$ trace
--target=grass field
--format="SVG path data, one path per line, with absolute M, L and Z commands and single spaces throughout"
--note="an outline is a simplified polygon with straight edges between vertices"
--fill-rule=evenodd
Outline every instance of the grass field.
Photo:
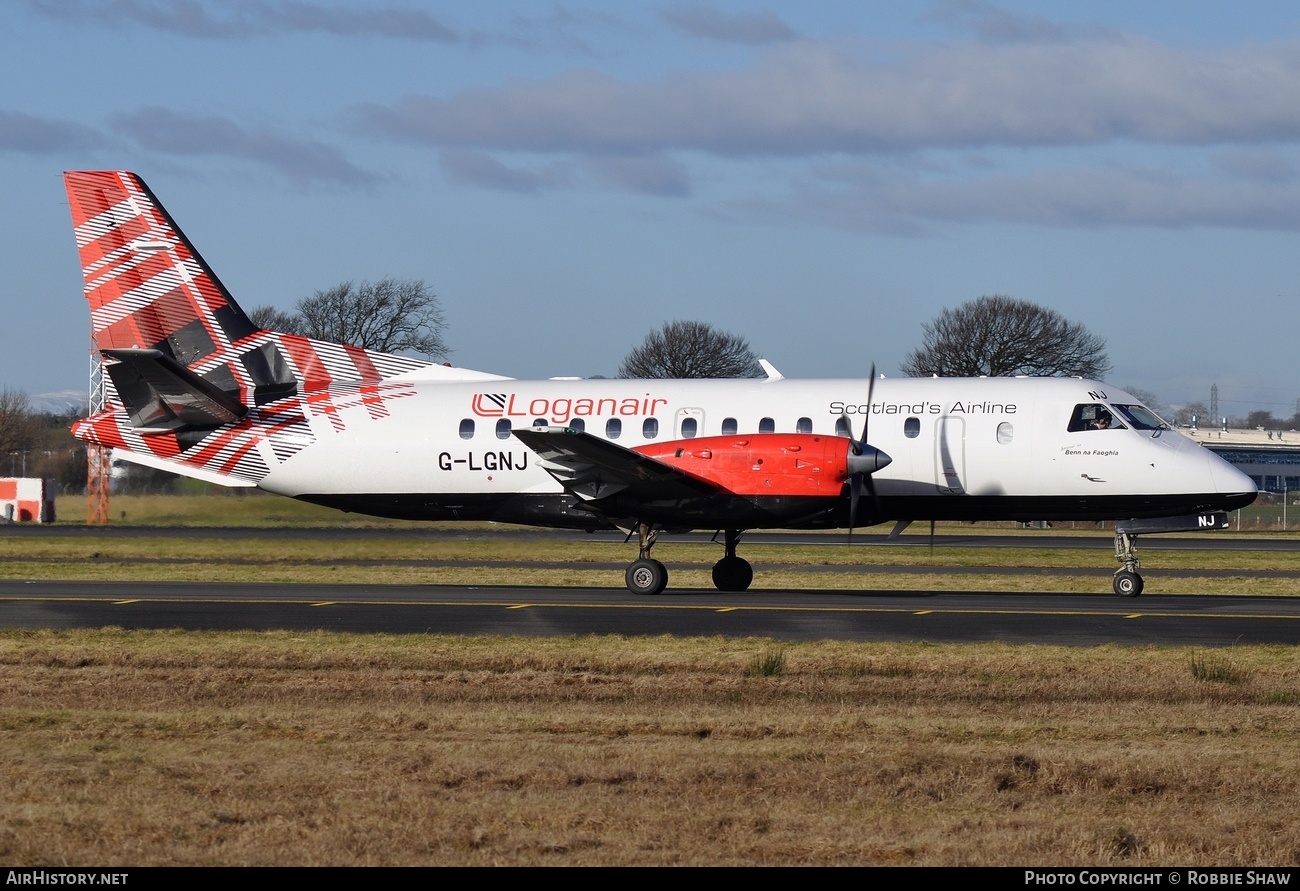
M 0 633 L 0 856 L 6 864 L 775 865 L 1299 865 L 1300 670 L 1294 649 L 1092 648 L 815 643 L 681 638 L 509 639 L 308 634 L 191 634 L 106 631 Z
M 59 534 L 82 523 L 67 517 L 35 536 L 0 537 L 0 560 L 8 577 L 173 581 L 371 582 L 379 579 L 399 584 L 484 582 L 484 562 L 537 561 L 541 567 L 513 568 L 500 580 L 526 584 L 623 588 L 623 567 L 635 554 L 631 544 L 596 540 L 474 539 L 443 535 L 347 539 L 336 534 L 349 528 L 460 532 L 507 528 L 491 524 L 428 524 L 361 517 L 253 492 L 245 495 L 157 496 L 114 496 L 114 526 L 267 528 L 281 526 L 323 530 L 320 538 L 271 539 L 140 536 L 121 538 Z M 915 547 L 928 536 L 928 524 L 919 524 L 904 534 L 904 544 L 845 547 L 845 532 L 826 532 L 822 546 L 766 545 L 760 532 L 746 536 L 742 554 L 757 565 L 754 588 L 871 588 L 885 590 L 1036 590 L 1048 592 L 1108 592 L 1114 564 L 1111 531 L 1096 524 L 1058 524 L 1049 534 L 1075 536 L 1095 542 L 1095 549 L 1052 549 L 1033 544 L 1046 532 L 1009 523 L 957 524 L 940 524 L 939 534 L 1008 534 L 1024 540 L 1026 547 Z M 1166 551 L 1140 547 L 1144 573 L 1152 584 L 1160 584 L 1160 573 L 1194 570 L 1208 575 L 1178 577 L 1175 590 L 1185 593 L 1293 594 L 1297 581 L 1281 574 L 1299 569 L 1295 555 L 1264 551 Z M 671 566 L 674 586 L 711 587 L 710 565 L 721 555 L 720 545 L 684 542 L 667 535 L 656 547 L 655 556 Z M 1037 575 L 989 573 L 989 568 L 1041 568 Z M 915 568 L 914 572 L 871 573 L 879 566 Z M 842 566 L 846 571 L 829 573 L 820 567 Z

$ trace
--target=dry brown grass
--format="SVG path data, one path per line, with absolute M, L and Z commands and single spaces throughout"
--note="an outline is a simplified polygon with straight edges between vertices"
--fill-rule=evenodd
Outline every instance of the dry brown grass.
M 1300 665 L 1295 648 L 1257 647 L 1202 652 L 1181 648 L 1090 648 L 818 643 L 679 638 L 488 639 L 447 637 L 125 632 L 0 632 L 0 861 L 13 865 L 290 864 L 743 864 L 1300 865 L 1300 826 L 1293 814 L 1300 791 Z

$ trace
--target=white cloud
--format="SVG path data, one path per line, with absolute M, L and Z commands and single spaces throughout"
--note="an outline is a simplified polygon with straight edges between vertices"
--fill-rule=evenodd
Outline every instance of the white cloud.
M 299 183 L 330 182 L 335 184 L 368 186 L 378 181 L 379 177 L 349 162 L 339 150 L 325 143 L 292 135 L 273 128 L 247 128 L 227 118 L 216 115 L 193 115 L 156 107 L 145 107 L 133 112 L 114 115 L 110 123 L 116 131 L 133 139 L 142 147 L 165 154 L 188 156 L 226 156 L 260 163 Z
M 650 194 L 694 197 L 690 167 L 705 157 L 731 165 L 776 161 L 783 179 L 754 178 L 750 200 L 726 199 L 730 214 L 747 212 L 875 231 L 904 232 L 986 221 L 1064 226 L 1300 228 L 1290 188 L 1289 145 L 1300 140 L 1300 43 L 1282 42 L 1213 50 L 1181 50 L 1144 39 L 1091 34 L 1080 39 L 1021 22 L 1014 39 L 991 42 L 856 44 L 802 40 L 766 50 L 750 65 L 729 71 L 676 73 L 651 82 L 630 82 L 593 69 L 574 70 L 546 79 L 440 97 L 426 95 L 353 109 L 353 125 L 365 134 L 421 145 L 482 153 L 523 152 L 584 164 L 610 184 Z M 725 208 L 718 198 L 706 212 Z
M 1133 38 L 1000 44 L 898 45 L 884 51 L 804 40 L 766 53 L 754 66 L 728 72 L 677 74 L 653 83 L 628 83 L 593 70 L 573 70 L 550 79 L 495 89 L 477 89 L 447 98 L 417 96 L 386 105 L 374 104 L 357 109 L 358 120 L 387 136 L 436 145 L 535 151 L 594 153 L 695 150 L 733 156 L 869 153 L 944 148 L 1092 145 L 1125 140 L 1181 145 L 1300 139 L 1300 45 L 1288 42 L 1218 51 L 1185 51 Z
M 539 170 L 532 170 L 509 166 L 482 152 L 456 150 L 442 153 L 439 159 L 440 165 L 447 175 L 458 181 L 496 190 L 521 193 L 534 193 L 568 184 L 568 177 L 555 165 Z
M 756 45 L 788 41 L 797 37 L 796 32 L 778 16 L 770 12 L 725 13 L 701 2 L 671 7 L 662 11 L 661 16 L 669 25 L 691 35 L 717 41 Z
M 662 197 L 685 197 L 691 193 L 691 180 L 685 165 L 669 158 L 659 157 L 599 157 L 589 160 L 589 168 L 601 178 L 631 192 Z
M 1162 228 L 1217 226 L 1252 229 L 1300 230 L 1300 183 L 1224 181 L 1175 175 L 1151 168 L 1122 168 L 1049 170 L 1022 175 L 1000 174 L 967 181 L 930 181 L 865 169 L 856 182 L 849 182 L 842 170 L 832 186 L 805 188 L 786 200 L 753 202 L 747 209 L 778 219 L 798 219 L 849 229 L 907 235 L 925 232 L 936 226 L 988 222 L 1056 227 L 1136 226 Z
M 341 36 L 371 36 L 450 43 L 460 39 L 456 33 L 426 12 L 412 7 L 385 6 L 369 9 L 356 9 L 301 0 L 241 0 L 210 5 L 193 0 L 28 0 L 32 10 L 49 17 L 113 28 L 135 25 L 194 38 L 225 39 L 296 33 L 326 33 Z
M 80 123 L 33 115 L 16 111 L 0 110 L 0 150 L 40 155 L 69 150 L 83 151 L 102 146 L 104 141 L 96 131 Z

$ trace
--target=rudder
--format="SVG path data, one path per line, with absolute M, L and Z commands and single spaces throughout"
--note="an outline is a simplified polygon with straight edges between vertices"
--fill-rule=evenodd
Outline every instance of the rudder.
M 154 349 L 191 368 L 201 367 L 208 360 L 232 353 L 232 345 L 258 331 L 140 178 L 126 171 L 71 171 L 64 174 L 83 272 L 85 295 L 91 306 L 93 336 L 98 349 Z

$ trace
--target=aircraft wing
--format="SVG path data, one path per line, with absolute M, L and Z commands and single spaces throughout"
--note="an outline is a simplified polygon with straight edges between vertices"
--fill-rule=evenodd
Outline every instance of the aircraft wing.
M 725 489 L 717 484 L 674 468 L 664 463 L 584 432 L 562 427 L 533 427 L 513 430 L 513 434 L 539 456 L 542 466 L 569 492 L 584 501 L 595 502 L 618 495 L 620 499 L 660 502 L 726 493 Z

